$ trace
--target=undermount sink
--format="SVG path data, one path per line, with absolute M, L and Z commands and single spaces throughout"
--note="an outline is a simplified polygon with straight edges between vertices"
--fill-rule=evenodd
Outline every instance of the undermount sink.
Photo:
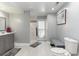
M 5 34 L 6 32 L 5 31 L 1 31 L 0 34 Z

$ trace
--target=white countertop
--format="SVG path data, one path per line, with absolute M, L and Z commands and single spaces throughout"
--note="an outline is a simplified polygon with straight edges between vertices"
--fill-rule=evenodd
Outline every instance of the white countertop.
M 9 34 L 13 34 L 15 32 L 0 32 L 0 36 L 1 36 Z

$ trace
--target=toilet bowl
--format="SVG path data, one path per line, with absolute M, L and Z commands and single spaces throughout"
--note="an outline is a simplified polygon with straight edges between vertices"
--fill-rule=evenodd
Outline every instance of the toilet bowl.
M 71 56 L 71 54 L 66 50 L 62 48 L 59 48 L 55 47 L 51 49 L 52 53 L 56 56 Z
M 52 48 L 51 51 L 57 56 L 67 56 L 76 55 L 77 54 L 78 42 L 79 41 L 66 37 L 64 38 L 65 44 L 65 49 L 56 47 Z

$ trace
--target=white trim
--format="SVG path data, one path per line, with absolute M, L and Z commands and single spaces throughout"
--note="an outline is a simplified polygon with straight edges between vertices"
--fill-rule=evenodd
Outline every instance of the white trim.
M 31 45 L 28 43 L 14 43 L 14 47 L 21 47 L 19 48 L 26 46 Z

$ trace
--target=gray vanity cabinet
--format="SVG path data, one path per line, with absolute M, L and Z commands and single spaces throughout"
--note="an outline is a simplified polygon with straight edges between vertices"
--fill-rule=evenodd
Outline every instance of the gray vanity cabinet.
M 9 34 L 1 36 L 0 37 L 0 55 L 2 55 L 9 50 L 13 48 L 14 48 L 14 34 Z
M 4 41 L 4 36 L 1 36 L 0 39 L 0 55 L 1 55 L 5 52 L 4 49 L 4 43 L 5 39 Z

